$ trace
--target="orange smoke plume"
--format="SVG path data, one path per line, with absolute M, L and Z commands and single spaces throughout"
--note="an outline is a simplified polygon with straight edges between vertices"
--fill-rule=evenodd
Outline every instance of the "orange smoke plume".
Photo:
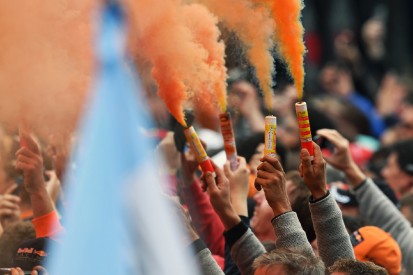
M 72 1 L 54 0 L 45 0 L 40 3 L 30 0 L 22 0 L 17 3 L 13 1 L 2 1 L 0 12 L 0 100 L 3 104 L 0 109 L 0 117 L 1 123 L 17 126 L 23 120 L 38 134 L 47 135 L 53 132 L 69 131 L 75 128 L 89 84 L 93 66 L 92 49 L 92 35 L 91 22 L 94 5 L 91 0 L 76 0 Z
M 278 50 L 285 60 L 289 68 L 289 70 L 295 82 L 295 86 L 298 94 L 298 99 L 301 100 L 303 95 L 304 77 L 305 74 L 304 69 L 304 56 L 306 49 L 303 40 L 304 30 L 300 20 L 301 15 L 301 11 L 304 7 L 303 0 L 259 0 L 257 1 L 266 2 L 271 8 L 273 17 L 276 25 L 275 38 L 278 43 Z
M 259 81 L 265 97 L 265 102 L 268 109 L 272 110 L 272 75 L 274 72 L 274 60 L 271 51 L 273 47 L 273 43 L 272 36 L 274 32 L 274 23 L 266 7 L 254 5 L 248 0 L 195 0 L 205 5 L 211 11 L 216 15 L 226 24 L 229 29 L 235 31 L 246 47 L 248 59 L 255 68 L 257 77 Z
M 136 41 L 137 53 L 142 59 L 150 62 L 153 67 L 153 76 L 158 84 L 158 94 L 164 101 L 169 111 L 182 125 L 186 126 L 183 106 L 188 99 L 194 97 L 198 91 L 206 92 L 205 88 L 210 91 L 217 86 L 221 79 L 225 79 L 226 75 L 220 64 L 221 60 L 219 55 L 221 44 L 217 41 L 219 34 L 215 28 L 213 17 L 199 7 L 187 7 L 179 0 L 143 0 L 141 1 L 128 1 L 129 10 L 133 23 L 133 27 L 136 32 Z M 187 26 L 192 20 L 188 22 L 183 14 L 188 10 L 201 14 L 211 25 L 206 28 L 201 25 L 200 30 L 207 32 L 194 37 L 194 32 Z M 220 96 L 220 102 L 224 104 L 224 96 Z M 208 39 L 212 37 L 216 39 L 212 42 Z M 223 93 L 225 89 L 220 88 L 219 92 Z M 202 39 L 202 35 L 207 36 Z
M 183 16 L 187 25 L 192 31 L 195 42 L 203 46 L 208 53 L 206 62 L 209 67 L 208 78 L 206 83 L 201 83 L 202 87 L 199 87 L 195 94 L 194 105 L 198 111 L 210 118 L 214 118 L 218 117 L 218 112 L 216 106 L 216 102 L 221 112 L 225 112 L 227 108 L 226 84 L 227 72 L 225 65 L 225 46 L 222 40 L 220 40 L 220 32 L 217 26 L 218 19 L 209 12 L 204 6 L 197 4 L 193 4 L 183 7 Z M 209 95 L 207 95 L 212 92 L 216 98 Z

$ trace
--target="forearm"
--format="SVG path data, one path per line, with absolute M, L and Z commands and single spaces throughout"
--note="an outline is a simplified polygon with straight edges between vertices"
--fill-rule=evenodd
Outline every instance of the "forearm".
M 286 212 L 272 219 L 272 223 L 277 237 L 276 244 L 276 248 L 284 248 L 289 249 L 293 248 L 295 249 L 299 249 L 310 254 L 314 254 L 311 246 L 307 239 L 306 235 L 302 228 L 297 216 L 295 212 L 289 211 L 291 212 Z
M 362 216 L 367 219 L 370 223 L 383 229 L 391 234 L 394 239 L 398 242 L 403 255 L 403 265 L 409 270 L 413 270 L 413 230 L 408 222 L 396 207 L 380 190 L 371 179 L 367 179 L 360 187 L 355 190 L 356 197 L 359 202 L 359 209 Z
M 31 192 L 30 191 L 31 206 L 32 204 L 33 213 L 33 217 L 36 218 L 40 217 L 54 211 L 54 208 L 53 203 L 46 189 L 47 188 L 41 188 L 35 191 Z
M 343 171 L 350 184 L 351 184 L 353 188 L 357 188 L 361 183 L 363 183 L 366 178 L 366 176 L 357 165 L 356 163 L 352 162 L 347 169 L 344 169 Z
M 193 224 L 196 230 L 201 236 L 213 253 L 224 257 L 224 239 L 222 235 L 224 231 L 224 227 L 219 217 L 213 208 L 206 193 L 202 192 L 200 185 L 196 180 L 194 183 L 182 189 L 182 193 L 184 200 L 188 207 L 189 212 L 191 216 Z
M 202 274 L 209 275 L 209 274 L 214 275 L 221 275 L 225 274 L 223 272 L 217 263 L 212 256 L 211 252 L 206 246 L 199 238 L 198 240 L 194 241 L 192 245 L 195 251 L 197 259 L 198 259 L 199 266 L 201 267 Z
M 255 259 L 265 253 L 265 249 L 261 243 L 247 226 L 242 222 L 241 222 L 229 230 L 225 232 L 225 239 L 228 246 L 231 252 L 231 257 L 238 267 L 242 274 L 253 274 L 254 272 L 252 265 Z
M 311 217 L 317 238 L 317 242 L 320 256 L 328 268 L 330 266 L 339 259 L 354 259 L 354 252 L 342 218 L 341 212 L 333 197 L 329 193 L 323 198 L 319 198 L 320 200 L 312 202 L 310 204 Z
M 248 210 L 247 199 L 246 197 L 242 197 L 232 196 L 231 199 L 231 203 L 235 212 L 240 216 L 248 216 Z

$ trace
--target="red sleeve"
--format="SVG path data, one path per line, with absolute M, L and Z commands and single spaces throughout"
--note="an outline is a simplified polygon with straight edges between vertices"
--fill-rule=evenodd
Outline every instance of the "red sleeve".
M 182 189 L 182 195 L 191 216 L 193 224 L 198 233 L 211 251 L 211 253 L 219 256 L 224 257 L 224 253 L 225 241 L 223 236 L 224 228 L 223 224 L 210 203 L 208 195 L 202 191 L 199 181 L 196 181 L 188 187 Z
M 61 224 L 60 223 L 58 215 L 56 211 L 53 211 L 49 213 L 39 217 L 33 219 L 32 222 L 34 226 L 36 234 L 36 238 L 40 238 L 47 237 L 54 238 L 64 230 Z

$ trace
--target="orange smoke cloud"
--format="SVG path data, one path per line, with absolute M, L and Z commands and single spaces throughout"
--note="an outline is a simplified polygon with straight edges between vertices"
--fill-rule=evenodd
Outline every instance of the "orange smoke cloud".
M 218 19 L 209 12 L 204 6 L 197 4 L 193 4 L 183 7 L 183 16 L 187 25 L 191 30 L 193 34 L 195 42 L 198 43 L 205 48 L 208 53 L 206 62 L 209 67 L 208 75 L 206 83 L 201 83 L 202 87 L 197 88 L 199 89 L 195 94 L 194 106 L 204 115 L 206 115 L 210 118 L 217 118 L 218 114 L 216 104 L 217 103 L 221 112 L 225 112 L 227 107 L 226 83 L 227 75 L 227 70 L 225 66 L 225 46 L 222 40 L 220 40 L 220 32 L 217 26 Z M 207 95 L 212 92 L 217 98 Z
M 40 3 L 30 0 L 22 0 L 17 3 L 13 1 L 2 1 L 0 12 L 0 100 L 2 104 L 0 110 L 0 118 L 1 122 L 11 126 L 17 126 L 20 121 L 25 121 L 35 131 L 42 135 L 46 135 L 52 132 L 66 132 L 74 129 L 81 110 L 84 97 L 88 89 L 93 65 L 92 50 L 91 12 L 93 5 L 90 1 L 76 0 L 72 1 L 54 0 L 45 0 Z
M 254 5 L 248 0 L 196 0 L 203 4 L 212 12 L 216 15 L 226 24 L 229 29 L 235 31 L 246 47 L 248 59 L 255 68 L 257 77 L 259 81 L 265 97 L 265 102 L 268 109 L 272 110 L 272 75 L 274 72 L 274 60 L 271 51 L 273 47 L 273 43 L 272 36 L 274 32 L 274 23 L 266 7 Z
M 158 84 L 158 94 L 164 101 L 169 111 L 182 125 L 186 126 L 183 106 L 188 99 L 194 97 L 199 93 L 212 92 L 212 88 L 219 88 L 218 93 L 224 93 L 225 81 L 219 85 L 221 79 L 225 79 L 225 70 L 221 67 L 223 56 L 219 57 L 222 45 L 218 40 L 219 33 L 214 24 L 214 18 L 205 10 L 201 7 L 195 6 L 184 6 L 180 0 L 147 0 L 143 1 L 128 1 L 133 23 L 133 32 L 136 31 L 136 43 L 137 53 L 141 58 L 150 62 L 153 67 L 153 76 Z M 189 12 L 195 12 L 212 25 L 206 27 L 207 23 L 198 23 L 197 27 L 206 33 L 198 34 L 195 38 L 194 33 L 188 25 L 195 26 L 193 20 L 187 21 L 184 14 Z M 225 96 L 220 95 L 219 100 L 223 105 Z
M 300 20 L 302 10 L 304 6 L 302 0 L 258 0 L 267 3 L 271 8 L 276 25 L 276 29 L 275 33 L 279 51 L 285 60 L 289 68 L 291 74 L 295 82 L 295 86 L 297 91 L 299 100 L 301 100 L 303 95 L 304 77 L 305 74 L 304 69 L 304 56 L 306 49 L 303 40 L 304 30 Z

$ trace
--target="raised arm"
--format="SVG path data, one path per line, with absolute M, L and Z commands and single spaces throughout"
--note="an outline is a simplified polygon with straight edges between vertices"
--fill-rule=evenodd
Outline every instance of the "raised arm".
M 335 151 L 333 155 L 325 159 L 334 167 L 344 172 L 349 182 L 353 188 L 359 203 L 359 210 L 362 216 L 368 220 L 373 225 L 377 226 L 390 233 L 400 246 L 403 256 L 403 265 L 408 270 L 413 270 L 413 230 L 409 223 L 394 205 L 378 188 L 371 179 L 367 178 L 355 163 L 351 157 L 349 147 L 349 142 L 336 131 L 334 130 L 323 129 L 318 131 L 318 134 L 323 136 L 335 145 Z
M 326 163 L 322 156 L 321 150 L 318 145 L 314 143 L 314 160 L 312 161 L 307 150 L 303 149 L 300 156 L 301 158 L 300 171 L 304 179 L 305 183 L 309 189 L 312 195 L 310 199 L 310 209 L 317 240 L 318 247 L 320 256 L 327 267 L 332 266 L 336 260 L 343 259 L 354 259 L 354 252 L 342 218 L 342 214 L 334 199 L 327 190 L 326 181 Z
M 231 251 L 232 258 L 236 263 L 242 274 L 253 274 L 252 265 L 253 261 L 259 256 L 265 253 L 265 249 L 249 228 L 242 222 L 240 217 L 231 204 L 229 181 L 220 168 L 214 164 L 214 168 L 217 175 L 215 179 L 210 172 L 202 177 L 203 181 L 206 183 L 208 191 L 210 195 L 211 204 L 223 223 L 226 231 L 224 234 Z
M 63 229 L 61 226 L 51 198 L 48 193 L 46 187 L 43 177 L 43 160 L 38 146 L 32 137 L 27 134 L 22 134 L 20 138 L 24 141 L 21 143 L 25 145 L 16 152 L 16 168 L 23 171 L 24 179 L 24 185 L 26 190 L 30 196 L 33 212 L 33 222 L 36 232 L 36 237 L 52 237 L 60 233 Z
M 301 226 L 297 216 L 292 210 L 287 193 L 285 174 L 283 169 L 278 159 L 268 156 L 266 156 L 261 159 L 262 163 L 258 167 L 257 177 L 255 183 L 263 188 L 267 200 L 274 213 L 274 217 L 272 221 L 277 238 L 276 243 L 276 247 L 279 248 L 291 249 L 292 248 L 304 251 L 310 254 L 314 254 L 311 246 L 308 241 L 305 233 Z

